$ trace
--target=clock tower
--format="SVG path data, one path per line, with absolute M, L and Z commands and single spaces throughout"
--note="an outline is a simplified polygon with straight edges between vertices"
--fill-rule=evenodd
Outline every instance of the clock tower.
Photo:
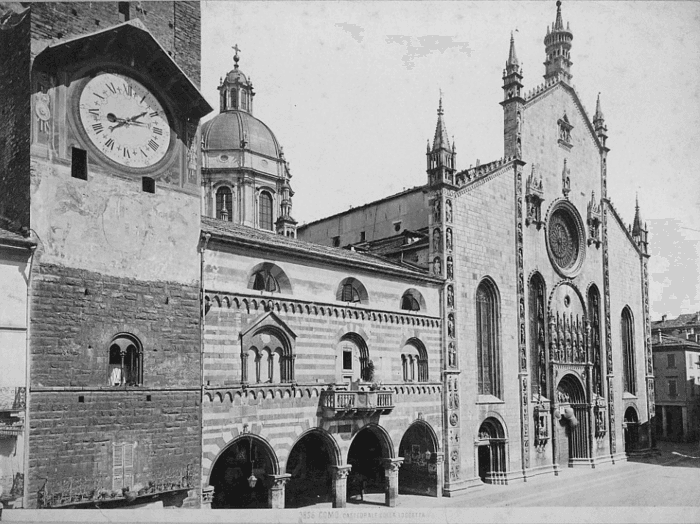
M 199 120 L 212 109 L 199 92 L 200 60 L 200 11 L 195 2 L 80 3 L 8 4 L 0 34 L 0 94 L 4 101 L 0 145 L 4 151 L 0 184 L 0 226 L 30 236 L 37 244 L 30 280 L 29 323 L 30 386 L 28 396 L 29 438 L 24 507 L 59 507 L 79 501 L 93 504 L 95 487 L 111 494 L 114 505 L 128 498 L 127 494 L 166 496 L 193 507 L 199 504 L 200 422 L 199 266 L 200 200 Z M 64 483 L 70 483 L 72 496 L 65 496 Z

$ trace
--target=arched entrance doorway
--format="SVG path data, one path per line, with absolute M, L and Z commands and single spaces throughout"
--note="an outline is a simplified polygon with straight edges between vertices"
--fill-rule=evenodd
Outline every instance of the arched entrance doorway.
M 393 456 L 392 448 L 388 435 L 376 425 L 369 425 L 360 430 L 355 436 L 349 449 L 347 463 L 352 466 L 349 475 L 347 485 L 347 501 L 356 502 L 363 500 L 366 493 L 386 493 L 385 467 L 382 460 Z
M 571 374 L 567 374 L 561 380 L 556 391 L 559 412 L 560 416 L 557 425 L 557 461 L 560 465 L 565 463 L 572 466 L 582 459 L 588 460 L 589 454 L 589 425 L 588 414 L 589 408 L 581 381 Z
M 267 508 L 269 504 L 267 482 L 267 474 L 277 474 L 277 459 L 269 444 L 259 437 L 251 435 L 246 435 L 237 439 L 220 454 L 213 467 L 209 482 L 215 489 L 211 508 Z
M 637 450 L 639 439 L 639 422 L 637 413 L 634 407 L 631 406 L 626 409 L 624 416 L 624 424 L 625 450 L 627 453 Z
M 338 455 L 337 448 L 329 435 L 319 430 L 313 430 L 303 435 L 294 445 L 287 460 L 286 473 L 292 475 L 286 486 L 285 501 L 285 507 L 301 507 L 331 501 L 333 477 L 330 466 L 338 464 Z
M 483 483 L 498 484 L 506 484 L 506 442 L 505 433 L 502 425 L 499 420 L 493 417 L 489 417 L 481 424 L 478 434 L 477 447 L 478 473 Z
M 437 460 L 438 440 L 433 428 L 427 423 L 423 421 L 416 421 L 406 430 L 399 447 L 399 456 L 404 459 L 398 473 L 399 493 L 437 496 L 438 485 L 437 480 Z

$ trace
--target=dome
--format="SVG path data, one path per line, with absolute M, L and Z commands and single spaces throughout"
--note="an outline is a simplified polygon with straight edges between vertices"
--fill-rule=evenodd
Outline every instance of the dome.
M 228 72 L 226 76 L 226 81 L 229 83 L 233 83 L 237 81 L 241 83 L 248 83 L 248 80 L 244 74 L 237 68 L 236 68 Z
M 236 110 L 223 112 L 202 125 L 202 138 L 203 150 L 239 150 L 243 149 L 241 142 L 245 137 L 246 142 L 245 149 L 268 157 L 279 158 L 281 150 L 278 141 L 272 132 L 264 123 L 245 111 Z

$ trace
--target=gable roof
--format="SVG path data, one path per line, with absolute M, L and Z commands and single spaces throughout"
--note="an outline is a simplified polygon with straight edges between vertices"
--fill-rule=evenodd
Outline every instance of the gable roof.
M 587 112 L 575 88 L 561 81 L 550 80 L 535 88 L 525 95 L 525 109 L 534 104 L 541 99 L 555 91 L 558 88 L 563 89 L 571 95 L 575 105 L 579 112 L 593 141 L 598 148 L 602 150 L 609 150 L 609 148 L 605 147 L 600 141 L 595 131 L 592 121 L 589 117 Z
M 315 261 L 321 263 L 337 265 L 363 271 L 377 271 L 399 277 L 418 280 L 428 283 L 442 284 L 443 279 L 431 275 L 427 272 L 393 262 L 379 256 L 355 251 L 316 244 L 279 235 L 271 231 L 266 231 L 202 216 L 201 221 L 202 233 L 222 242 L 228 244 L 251 248 L 261 251 Z
M 92 56 L 96 49 L 108 49 L 117 42 L 120 44 L 119 51 L 135 58 L 143 58 L 148 75 L 152 77 L 155 83 L 181 105 L 181 109 L 188 117 L 198 119 L 209 113 L 213 109 L 200 93 L 198 88 L 149 31 L 139 19 L 134 19 L 88 34 L 54 41 L 36 55 L 35 64 L 39 68 L 51 70 Z
M 696 313 L 682 314 L 676 318 L 656 321 L 651 321 L 652 328 L 662 329 L 681 328 L 700 326 L 700 311 Z
M 687 350 L 700 351 L 700 344 L 693 341 L 659 332 L 652 336 L 652 348 L 655 349 L 666 347 L 682 347 Z

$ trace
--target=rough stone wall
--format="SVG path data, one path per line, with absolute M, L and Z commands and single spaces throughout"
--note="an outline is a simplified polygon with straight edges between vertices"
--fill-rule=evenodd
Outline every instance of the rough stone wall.
M 180 66 L 194 83 L 199 87 L 200 79 L 201 36 L 200 29 L 200 10 L 198 2 L 130 2 L 130 19 L 140 19 L 160 44 Z M 37 54 L 48 40 L 76 37 L 102 30 L 114 25 L 121 23 L 117 2 L 54 2 L 31 4 L 31 37 L 39 44 L 32 50 Z
M 461 461 L 462 479 L 478 477 L 476 450 L 473 444 L 481 424 L 485 418 L 492 416 L 500 420 L 509 442 L 506 456 L 508 471 L 521 469 L 520 432 L 518 391 L 517 300 L 516 287 L 514 168 L 508 165 L 495 176 L 459 192 L 454 200 L 454 251 L 456 320 L 462 392 Z M 491 279 L 498 290 L 502 395 L 500 401 L 479 400 L 478 392 L 478 370 L 476 314 L 476 292 L 480 283 L 487 277 Z
M 2 124 L 0 128 L 0 225 L 16 231 L 21 227 L 29 227 L 30 215 L 29 197 L 30 189 L 29 178 L 30 106 L 30 76 L 29 72 L 30 54 L 30 18 L 15 14 L 10 17 L 0 29 L 0 117 Z M 4 11 L 0 5 L 0 12 Z
M 176 391 L 140 389 L 128 390 L 93 390 L 32 391 L 30 406 L 31 415 L 29 449 L 29 507 L 36 507 L 38 492 L 46 482 L 47 493 L 58 493 L 66 490 L 68 483 L 72 480 L 74 493 L 82 488 L 91 489 L 96 486 L 111 490 L 113 486 L 113 444 L 136 443 L 134 458 L 134 482 L 147 485 L 149 481 L 184 469 L 189 465 L 194 489 L 189 491 L 185 500 L 164 501 L 164 503 L 190 507 L 199 505 L 200 437 L 200 391 Z
M 144 357 L 143 385 L 150 388 L 199 387 L 199 311 L 198 288 L 172 282 L 151 282 L 107 276 L 92 272 L 42 264 L 35 268 L 31 293 L 31 320 L 32 386 L 50 387 L 69 386 L 94 387 L 107 385 L 108 373 L 109 343 L 116 334 L 126 332 L 137 336 L 143 345 Z

